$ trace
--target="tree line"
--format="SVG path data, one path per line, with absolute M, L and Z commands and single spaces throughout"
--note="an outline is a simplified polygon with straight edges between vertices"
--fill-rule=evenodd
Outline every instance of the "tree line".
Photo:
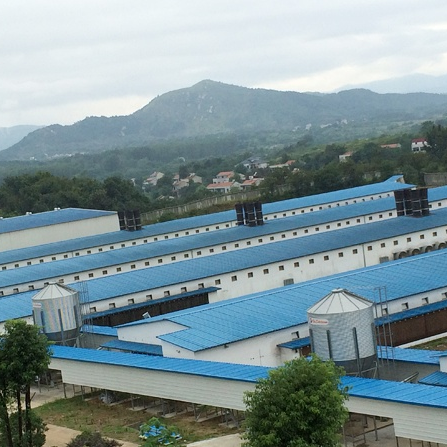
M 103 181 L 87 178 L 71 178 L 59 177 L 46 172 L 36 172 L 38 173 L 7 177 L 0 186 L 0 210 L 2 217 L 20 215 L 29 212 L 37 213 L 51 210 L 57 207 L 62 208 L 67 208 L 71 207 L 80 208 L 112 210 L 137 209 L 145 210 L 150 208 L 150 200 L 133 185 L 131 181 L 116 177 L 110 177 Z

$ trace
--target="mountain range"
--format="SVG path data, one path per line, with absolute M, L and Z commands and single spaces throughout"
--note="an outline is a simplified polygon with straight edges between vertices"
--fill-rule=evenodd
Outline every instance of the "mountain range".
M 337 91 L 359 88 L 363 88 L 371 90 L 377 93 L 409 93 L 413 92 L 436 93 L 447 94 L 447 75 L 438 76 L 434 76 L 418 73 L 409 75 L 393 78 L 380 80 L 367 83 L 357 84 L 350 84 L 342 87 Z
M 369 127 L 383 130 L 384 125 L 406 121 L 422 121 L 444 116 L 447 111 L 447 95 L 429 93 L 381 94 L 365 89 L 354 89 L 325 94 L 289 92 L 241 87 L 208 80 L 204 80 L 188 88 L 172 91 L 158 96 L 141 109 L 128 116 L 100 117 L 89 117 L 70 126 L 54 125 L 35 130 L 13 146 L 0 152 L 0 160 L 31 159 L 39 160 L 69 155 L 144 146 L 156 142 L 169 140 L 234 134 L 255 135 L 260 132 L 275 134 L 285 132 L 301 134 L 313 129 L 319 129 L 329 126 L 353 126 L 367 123 Z
M 7 148 L 11 146 L 19 141 L 31 132 L 38 129 L 43 126 L 27 125 L 17 125 L 19 126 L 5 127 L 0 127 L 0 151 Z

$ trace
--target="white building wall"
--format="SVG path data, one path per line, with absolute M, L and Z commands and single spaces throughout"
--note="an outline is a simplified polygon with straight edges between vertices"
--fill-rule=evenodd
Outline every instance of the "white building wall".
M 239 410 L 244 410 L 243 397 L 244 390 L 254 390 L 254 383 L 250 383 L 224 379 L 219 379 L 189 374 L 184 374 L 167 371 L 160 371 L 113 365 L 108 365 L 57 359 L 52 358 L 50 368 L 62 371 L 62 380 L 66 383 L 129 393 L 135 395 L 140 395 L 186 402 L 191 402 L 223 408 L 229 408 Z
M 57 224 L 0 234 L 0 243 L 1 251 L 12 250 L 72 239 L 100 234 L 103 234 L 119 230 L 119 223 L 117 215 L 113 214 L 99 217 L 64 223 Z
M 361 414 L 376 415 L 392 418 L 394 423 L 395 436 L 416 440 L 422 440 L 435 443 L 447 444 L 447 426 L 445 422 L 447 415 L 447 409 L 423 406 L 379 400 L 366 399 L 354 397 L 350 397 L 346 404 L 349 411 Z
M 150 344 L 160 344 L 160 340 L 156 336 L 183 330 L 185 327 L 179 324 L 166 320 L 151 322 L 149 318 L 145 324 L 119 327 L 117 328 L 119 340 L 131 342 L 136 342 Z
M 445 356 L 443 356 L 439 357 L 440 365 L 440 371 L 443 372 L 447 373 L 447 355 Z
M 329 222 L 322 225 L 318 225 L 275 233 L 259 237 L 248 237 L 235 241 L 178 252 L 174 252 L 159 256 L 140 259 L 126 263 L 108 266 L 95 270 L 79 272 L 59 278 L 51 278 L 43 280 L 43 282 L 64 280 L 64 282 L 83 281 L 101 276 L 154 266 L 163 264 L 167 264 L 197 257 L 216 255 L 223 252 L 237 250 L 243 248 L 258 246 L 283 240 L 305 236 L 346 227 L 384 219 L 386 214 L 374 214 L 353 219 Z M 5 270 L 71 258 L 138 245 L 149 243 L 147 238 L 125 242 L 112 244 L 72 251 L 30 259 L 23 260 L 0 265 L 0 270 Z M 29 288 L 19 288 L 19 291 L 25 291 Z M 389 219 L 394 214 L 390 212 Z M 33 288 L 38 288 L 36 283 Z M 3 294 L 8 294 L 4 289 Z M 208 226 L 205 231 L 209 230 Z
M 157 234 L 152 236 L 148 236 L 140 237 L 138 231 L 131 233 L 134 238 L 121 242 L 89 247 L 84 249 L 54 253 L 50 255 L 35 258 L 23 259 L 9 263 L 0 264 L 0 268 L 10 269 L 29 265 L 87 255 L 122 248 L 170 239 L 219 230 L 236 226 L 236 220 L 232 220 L 217 224 L 200 226 L 183 230 Z M 346 226 L 353 226 L 358 224 L 369 223 L 388 218 L 396 217 L 396 210 L 392 209 L 381 213 L 375 213 L 370 215 L 360 216 L 358 218 L 342 221 L 330 222 L 324 225 L 314 226 L 307 229 L 298 229 L 292 233 L 297 233 L 289 236 L 294 237 L 308 234 L 342 228 Z M 270 213 L 264 214 L 264 221 L 281 218 L 288 217 L 334 207 L 370 200 L 375 200 L 381 197 L 390 197 L 393 193 L 386 193 L 365 198 L 365 197 L 337 203 L 330 203 L 322 205 L 289 210 L 279 213 Z M 447 206 L 447 198 L 434 203 L 429 204 L 431 209 L 442 208 Z
M 298 330 L 298 326 L 288 329 L 271 333 L 245 340 L 214 348 L 196 352 L 194 357 L 196 360 L 221 361 L 219 362 L 238 363 L 256 366 L 263 366 L 274 367 L 282 364 L 281 351 L 277 345 L 291 340 L 293 332 Z M 299 357 L 299 354 L 295 354 L 294 357 Z

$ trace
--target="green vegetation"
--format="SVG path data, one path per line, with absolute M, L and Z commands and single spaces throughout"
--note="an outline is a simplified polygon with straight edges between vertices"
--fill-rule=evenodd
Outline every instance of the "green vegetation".
M 84 431 L 71 440 L 67 445 L 67 447 L 87 447 L 85 446 L 94 447 L 119 447 L 123 444 L 118 442 L 117 441 L 105 438 L 98 432 L 94 432 Z
M 56 207 L 62 208 L 73 207 L 112 210 L 137 209 L 146 209 L 150 207 L 148 198 L 138 191 L 131 182 L 117 177 L 106 178 L 103 182 L 86 178 L 76 178 L 70 179 L 54 176 L 46 172 L 38 172 L 34 174 L 28 174 L 6 178 L 0 188 L 0 211 L 4 217 L 17 214 L 24 214 L 29 211 L 34 213 L 51 210 Z
M 0 438 L 3 446 L 12 447 L 42 447 L 45 441 L 45 425 L 31 408 L 31 398 L 30 388 L 36 378 L 45 372 L 50 362 L 50 354 L 48 341 L 45 335 L 41 334 L 37 326 L 29 325 L 23 320 L 6 321 L 0 345 Z M 25 409 L 22 405 L 22 394 L 24 394 Z
M 309 359 L 303 358 L 295 359 L 276 369 L 271 370 L 268 378 L 262 379 L 258 382 L 254 391 L 245 393 L 244 399 L 246 406 L 246 421 L 245 446 L 250 447 L 334 447 L 339 446 L 341 429 L 348 416 L 348 412 L 344 405 L 347 395 L 347 389 L 341 389 L 340 377 L 343 370 L 335 366 L 333 362 L 320 360 L 317 356 L 313 356 Z
M 443 337 L 445 338 L 441 338 L 433 340 L 428 342 L 413 346 L 414 349 L 435 350 L 447 351 L 447 337 Z
M 236 175 L 254 175 L 265 179 L 260 188 L 261 200 L 266 202 L 321 193 L 385 180 L 395 174 L 403 174 L 406 182 L 424 186 L 424 173 L 447 172 L 447 129 L 442 123 L 424 122 L 408 133 L 381 136 L 377 138 L 316 146 L 310 133 L 293 144 L 268 149 L 264 147 L 236 151 L 226 150 L 228 142 L 218 147 L 219 156 L 199 159 L 189 159 L 182 156 L 174 157 L 178 150 L 169 151 L 167 142 L 161 143 L 160 157 L 166 156 L 165 164 L 154 165 L 144 148 L 125 151 L 114 151 L 101 154 L 71 157 L 69 167 L 63 159 L 36 165 L 51 169 L 51 173 L 46 171 L 32 171 L 30 161 L 24 164 L 33 172 L 15 175 L 14 162 L 0 166 L 0 177 L 7 172 L 0 186 L 0 215 L 5 216 L 51 210 L 55 207 L 76 207 L 115 210 L 130 209 L 139 209 L 144 212 L 193 202 L 214 195 L 205 187 L 219 171 L 235 171 Z M 254 155 L 262 158 L 270 164 L 279 164 L 289 160 L 296 160 L 290 167 L 281 169 L 247 169 L 240 162 Z M 185 187 L 174 193 L 172 186 L 174 173 L 180 173 L 184 176 L 188 173 L 194 173 L 202 178 L 203 184 L 191 182 Z M 432 147 L 421 153 L 411 153 L 411 139 L 424 136 Z M 143 181 L 155 170 L 159 170 L 165 174 L 155 186 L 143 185 Z M 92 170 L 91 177 L 79 175 L 77 162 Z M 125 180 L 122 175 L 104 176 L 108 173 L 115 173 L 121 170 L 127 174 L 133 174 L 132 180 Z M 352 156 L 340 163 L 339 155 L 352 151 Z M 167 213 L 162 219 L 167 220 L 178 216 Z M 193 215 L 211 211 L 203 209 L 188 215 Z M 229 203 L 218 210 L 231 208 L 233 204 Z M 392 143 L 397 146 L 391 148 L 385 146 Z
M 336 143 L 397 132 L 428 119 L 437 119 L 446 113 L 447 96 L 423 93 L 407 94 L 378 94 L 360 88 L 332 94 L 319 94 L 275 91 L 262 89 L 250 89 L 207 80 L 188 88 L 166 93 L 156 98 L 140 110 L 128 116 L 100 117 L 89 117 L 70 126 L 53 125 L 37 130 L 12 147 L 0 152 L 0 159 L 4 161 L 17 159 L 42 161 L 51 158 L 72 157 L 76 154 L 102 153 L 119 149 L 141 148 L 154 160 L 161 158 L 166 160 L 184 157 L 188 160 L 219 155 L 216 149 L 225 146 L 225 153 L 234 152 L 243 140 L 246 149 L 288 144 L 309 135 L 309 128 L 315 145 Z M 111 158 L 111 167 L 120 168 Z M 175 150 L 175 145 L 182 150 L 182 154 Z
M 34 411 L 46 423 L 70 428 L 78 431 L 97 432 L 109 438 L 136 443 L 140 443 L 139 428 L 142 424 L 148 424 L 148 413 L 129 411 L 131 403 L 109 406 L 102 402 L 94 395 L 85 400 L 81 396 L 65 399 L 60 399 L 37 407 Z M 175 426 L 183 438 L 189 443 L 234 433 L 235 429 L 219 425 L 220 419 L 196 423 L 191 413 L 185 413 L 169 419 L 158 417 L 160 424 L 167 426 Z

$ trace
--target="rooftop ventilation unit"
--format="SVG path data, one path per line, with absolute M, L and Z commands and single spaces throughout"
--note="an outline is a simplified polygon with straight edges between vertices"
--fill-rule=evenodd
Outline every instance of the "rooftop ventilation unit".
M 239 203 L 235 204 L 236 217 L 238 226 L 245 225 L 252 227 L 259 225 L 263 225 L 264 223 L 262 210 L 262 206 L 261 202 L 257 201 L 258 202 L 244 202 L 243 204 Z
M 120 230 L 137 231 L 142 229 L 141 219 L 141 215 L 140 210 L 135 210 L 118 211 L 118 215 Z
M 423 187 L 424 188 L 410 188 L 394 191 L 395 200 L 396 206 L 397 216 L 410 215 L 416 217 L 420 217 L 429 215 L 429 206 L 427 188 Z

